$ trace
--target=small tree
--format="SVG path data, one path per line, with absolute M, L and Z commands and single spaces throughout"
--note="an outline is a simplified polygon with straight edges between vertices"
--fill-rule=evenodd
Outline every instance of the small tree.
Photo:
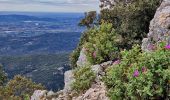
M 88 28 L 93 27 L 95 23 L 95 21 L 97 18 L 97 12 L 95 11 L 91 11 L 89 12 L 85 12 L 85 18 L 82 19 L 79 24 L 81 26 L 86 26 Z
M 23 77 L 19 75 L 16 76 L 11 80 L 3 87 L 1 85 L 0 90 L 0 99 L 5 100 L 23 100 L 23 98 L 28 97 L 30 97 L 36 89 L 37 90 L 41 90 L 45 88 L 40 84 L 37 84 L 31 81 L 33 80 L 29 79 L 25 78 L 27 77 Z
M 113 24 L 113 27 L 119 35 L 120 34 L 123 38 L 122 47 L 126 48 L 127 49 L 131 48 L 133 44 L 141 44 L 143 37 L 147 36 L 146 35 L 149 31 L 149 26 L 150 22 L 153 18 L 156 10 L 162 0 L 100 0 L 102 1 L 100 2 L 106 6 L 109 6 L 109 8 L 107 7 L 101 6 L 102 9 L 100 15 L 101 20 L 103 20 L 105 21 Z M 111 3 L 106 3 L 109 2 Z M 112 1 L 112 3 L 110 2 Z

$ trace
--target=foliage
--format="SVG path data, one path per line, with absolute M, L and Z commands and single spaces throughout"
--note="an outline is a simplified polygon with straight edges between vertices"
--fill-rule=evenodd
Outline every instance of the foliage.
M 11 80 L 3 87 L 1 87 L 0 93 L 0 95 L 1 93 L 0 98 L 4 99 L 17 98 L 15 99 L 17 100 L 17 99 L 20 100 L 24 98 L 28 98 L 28 96 L 30 97 L 35 90 L 41 90 L 45 88 L 40 84 L 33 83 L 30 79 L 28 79 L 25 77 L 23 77 L 19 75 L 16 76 Z
M 89 31 L 88 42 L 87 40 L 85 44 L 84 45 L 84 46 L 86 50 L 86 54 L 88 59 L 91 63 L 92 64 L 98 64 L 102 62 L 112 60 L 118 58 L 119 54 L 119 50 L 118 46 L 121 40 L 118 39 L 118 37 L 121 37 L 114 31 L 116 30 L 112 29 L 112 24 L 108 23 L 102 23 L 99 28 L 94 28 L 90 30 Z
M 0 86 L 2 86 L 6 80 L 7 78 L 7 77 L 3 70 L 2 69 L 2 65 L 0 65 Z
M 131 48 L 133 44 L 141 44 L 143 37 L 145 37 L 149 30 L 149 24 L 151 20 L 154 16 L 156 10 L 162 0 L 119 0 L 115 0 L 115 4 L 114 4 L 108 0 L 100 0 L 101 4 L 100 7 L 102 8 L 101 12 L 100 13 L 100 21 L 97 23 L 100 23 L 102 27 L 102 25 L 103 21 L 108 23 L 112 23 L 112 26 L 117 35 L 117 40 L 120 40 L 116 47 L 119 47 L 115 49 L 129 49 Z M 97 28 L 94 29 L 94 26 L 93 28 L 89 28 L 88 30 L 84 32 L 80 40 L 80 43 L 71 55 L 70 57 L 71 65 L 71 66 L 76 67 L 76 62 L 78 59 L 80 51 L 85 42 L 88 42 L 89 36 L 90 38 L 92 34 L 91 32 L 96 29 L 97 31 Z M 110 58 L 105 56 L 103 60 L 103 57 L 99 58 L 100 55 L 98 55 L 98 58 L 96 63 L 102 61 L 103 61 L 109 58 L 110 60 Z M 103 9 L 103 8 L 107 6 L 109 6 L 109 8 L 107 9 Z M 88 44 L 86 45 L 91 45 L 92 43 Z M 106 33 L 109 34 L 111 33 Z
M 128 0 L 128 3 L 127 0 L 117 0 L 115 5 L 110 4 L 112 3 L 106 3 L 111 5 L 109 6 L 113 6 L 109 9 L 105 9 L 101 10 L 101 20 L 103 20 L 107 22 L 112 23 L 114 28 L 115 28 L 115 31 L 122 36 L 123 40 L 121 44 L 123 45 L 121 47 L 128 49 L 135 43 L 139 44 L 142 42 L 143 36 L 144 38 L 149 31 L 149 25 L 151 20 L 154 16 L 156 10 L 162 0 Z M 109 0 L 101 0 L 101 2 L 104 2 Z
M 136 46 L 132 48 L 134 49 L 128 51 L 126 50 L 122 52 L 122 58 L 121 63 L 107 69 L 107 73 L 105 77 L 103 79 L 109 90 L 108 93 L 109 97 L 113 100 L 117 99 L 118 100 L 124 100 L 122 99 L 129 100 L 157 100 L 165 100 L 169 98 L 170 96 L 170 48 L 166 48 L 166 49 L 161 45 L 153 52 L 142 52 L 139 46 Z
M 15 78 L 11 80 L 7 83 L 6 87 L 12 90 L 13 95 L 21 96 L 28 95 L 33 95 L 31 94 L 35 91 L 33 90 L 39 90 L 40 89 L 41 90 L 45 88 L 40 84 L 33 83 L 31 79 L 27 79 L 26 77 L 23 77 L 19 75 L 18 75 L 14 77 Z
M 95 23 L 95 21 L 97 18 L 97 12 L 95 11 L 91 11 L 89 12 L 85 12 L 85 18 L 84 18 L 80 21 L 79 25 L 86 26 L 88 28 L 93 27 Z
M 0 90 L 0 100 L 23 100 L 21 98 L 17 96 L 11 95 L 12 93 L 12 91 L 11 91 L 5 87 L 2 87 L 1 85 Z
M 95 78 L 95 74 L 94 73 L 91 69 L 90 67 L 83 67 L 75 69 L 74 74 L 75 80 L 72 84 L 73 91 L 74 89 L 77 93 L 82 92 L 87 89 L 91 86 L 91 84 Z
M 100 26 L 101 27 L 95 27 L 88 30 L 83 34 L 80 40 L 80 42 L 77 48 L 72 54 L 70 57 L 71 64 L 75 69 L 76 65 L 76 62 L 78 59 L 80 52 L 80 50 L 83 48 L 81 47 L 85 47 L 86 51 L 86 55 L 91 64 L 97 64 L 106 61 L 115 59 L 119 57 L 119 48 L 121 41 L 121 36 L 117 34 L 113 28 L 112 29 L 112 24 L 103 22 Z

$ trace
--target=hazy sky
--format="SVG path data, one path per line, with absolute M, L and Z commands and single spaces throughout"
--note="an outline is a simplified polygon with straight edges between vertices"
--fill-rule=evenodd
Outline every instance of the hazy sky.
M 34 11 L 49 12 L 83 12 L 93 10 L 99 10 L 98 5 L 99 7 L 99 0 L 0 0 L 0 11 L 32 11 L 30 12 Z

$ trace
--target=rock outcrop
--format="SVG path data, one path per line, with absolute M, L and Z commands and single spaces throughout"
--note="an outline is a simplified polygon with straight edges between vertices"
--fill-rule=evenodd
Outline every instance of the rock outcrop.
M 144 39 L 143 38 L 142 50 L 147 51 L 149 51 L 153 50 L 155 45 L 157 45 L 157 43 L 164 41 L 168 44 L 170 44 L 170 0 L 163 0 L 163 1 L 159 8 L 158 8 L 154 17 L 150 23 L 150 30 L 148 34 L 148 37 Z
M 74 78 L 73 71 L 71 70 L 67 71 L 66 71 L 64 75 L 64 81 L 65 85 L 63 90 L 66 94 L 67 93 L 71 92 L 71 85 L 74 81 Z
M 35 91 L 34 92 L 32 96 L 31 95 L 31 100 L 56 100 L 54 99 L 58 97 L 58 94 L 53 92 L 54 91 L 49 91 L 49 92 L 45 90 L 37 90 Z
M 91 88 L 90 88 L 83 94 L 77 97 L 73 97 L 73 100 L 108 100 L 110 99 L 106 96 L 107 90 L 103 82 L 99 81 L 99 82 L 92 84 Z
M 90 63 L 88 61 L 87 59 L 87 56 L 85 55 L 86 49 L 85 50 L 84 46 L 80 52 L 80 54 L 78 60 L 76 64 L 77 64 L 77 66 L 81 67 Z

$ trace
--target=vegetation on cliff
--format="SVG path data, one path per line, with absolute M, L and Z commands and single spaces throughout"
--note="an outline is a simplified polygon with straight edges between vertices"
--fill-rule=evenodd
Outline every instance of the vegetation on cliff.
M 96 37 L 96 40 L 92 38 L 93 33 L 98 34 L 98 37 L 105 37 L 110 38 L 111 31 L 109 32 L 110 29 L 104 32 L 105 31 L 100 31 L 100 27 L 103 27 L 103 22 L 110 24 L 112 24 L 112 27 L 115 33 L 116 40 L 121 40 L 120 43 L 115 42 L 114 44 L 113 42 L 115 41 L 109 40 L 112 42 L 111 47 L 122 49 L 130 49 L 133 45 L 134 44 L 141 44 L 143 39 L 149 31 L 149 24 L 155 13 L 162 0 L 144 0 L 146 1 L 140 0 L 136 0 L 130 1 L 126 3 L 125 0 L 122 2 L 123 1 L 118 1 L 115 5 L 110 4 L 110 8 L 106 8 L 101 10 L 100 17 L 99 16 L 100 19 L 98 20 L 100 24 L 99 26 L 95 27 L 88 28 L 88 30 L 84 32 L 77 47 L 78 48 L 74 50 L 70 57 L 70 60 L 72 67 L 77 67 L 76 64 L 77 59 L 78 61 L 79 54 L 83 46 L 87 44 L 87 42 L 93 43 L 93 45 L 98 45 L 95 43 L 101 43 L 101 39 L 97 39 Z M 108 57 L 104 57 L 104 58 L 101 56 L 100 60 L 95 60 L 97 61 L 92 63 L 100 63 L 103 61 L 112 60 L 114 59 L 108 59 Z M 106 47 L 102 49 L 106 49 L 103 51 L 108 51 L 107 47 Z M 103 54 L 106 55 L 110 55 L 110 52 L 106 53 L 108 54 Z M 92 16 L 95 21 L 96 19 L 96 17 Z M 105 41 L 103 44 L 106 45 L 107 45 Z M 85 17 L 84 21 L 86 18 L 90 19 L 87 17 Z M 91 38 L 91 41 L 89 41 L 89 38 Z M 103 2 L 104 0 L 100 1 Z M 97 30 L 96 31 L 96 32 L 93 31 Z M 92 42 L 95 41 L 97 42 Z
M 23 77 L 19 75 L 15 76 L 13 79 L 9 80 L 6 84 L 5 82 L 4 85 L 0 86 L 0 99 L 5 100 L 25 100 L 26 98 L 30 98 L 32 94 L 35 90 L 40 89 L 40 90 L 45 89 L 41 84 L 37 84 L 31 81 L 33 80 L 29 79 L 25 78 L 27 77 Z
M 162 42 L 157 43 L 157 45 L 150 45 L 149 47 L 152 52 L 146 52 L 141 50 L 141 44 L 143 39 L 149 31 L 149 26 L 150 22 L 153 18 L 156 11 L 162 0 L 136 0 L 130 1 L 129 2 L 119 1 L 112 5 L 111 3 L 108 8 L 102 9 L 100 15 L 100 22 L 99 20 L 100 25 L 92 27 L 85 31 L 76 50 L 72 53 L 71 59 L 74 69 L 76 66 L 76 62 L 78 59 L 81 48 L 85 48 L 85 53 L 89 62 L 92 64 L 99 64 L 103 62 L 111 60 L 115 62 L 118 58 L 119 63 L 116 63 L 105 70 L 107 74 L 102 78 L 108 90 L 108 95 L 111 100 L 116 100 L 114 99 L 120 100 L 124 99 L 129 100 L 134 100 L 138 99 L 142 100 L 149 99 L 168 99 L 170 96 L 170 87 L 169 89 L 170 81 L 170 58 L 169 60 L 170 54 L 170 45 L 166 43 Z M 76 83 L 80 83 L 77 78 L 74 84 L 74 86 L 81 86 Z M 82 69 L 83 67 L 78 67 L 78 69 Z M 75 71 L 75 75 L 79 72 Z M 83 71 L 81 75 L 84 75 Z M 103 0 L 100 2 L 107 1 Z M 103 8 L 104 5 L 100 7 Z M 88 80 L 88 78 L 85 79 Z
M 169 84 L 170 76 L 170 68 L 169 70 L 170 61 L 169 56 L 170 58 L 170 48 L 162 45 L 162 42 L 160 47 L 159 45 L 156 50 L 153 51 L 155 52 L 142 52 L 140 48 L 140 46 L 134 46 L 133 49 L 129 50 L 122 51 L 122 58 L 120 64 L 115 65 L 107 69 L 107 73 L 105 77 L 104 76 L 104 81 L 109 89 L 108 92 L 109 97 L 113 100 L 118 99 L 120 100 L 125 99 L 127 100 L 132 99 L 141 99 L 139 100 L 148 99 L 164 99 L 164 100 L 169 98 L 170 92 Z

